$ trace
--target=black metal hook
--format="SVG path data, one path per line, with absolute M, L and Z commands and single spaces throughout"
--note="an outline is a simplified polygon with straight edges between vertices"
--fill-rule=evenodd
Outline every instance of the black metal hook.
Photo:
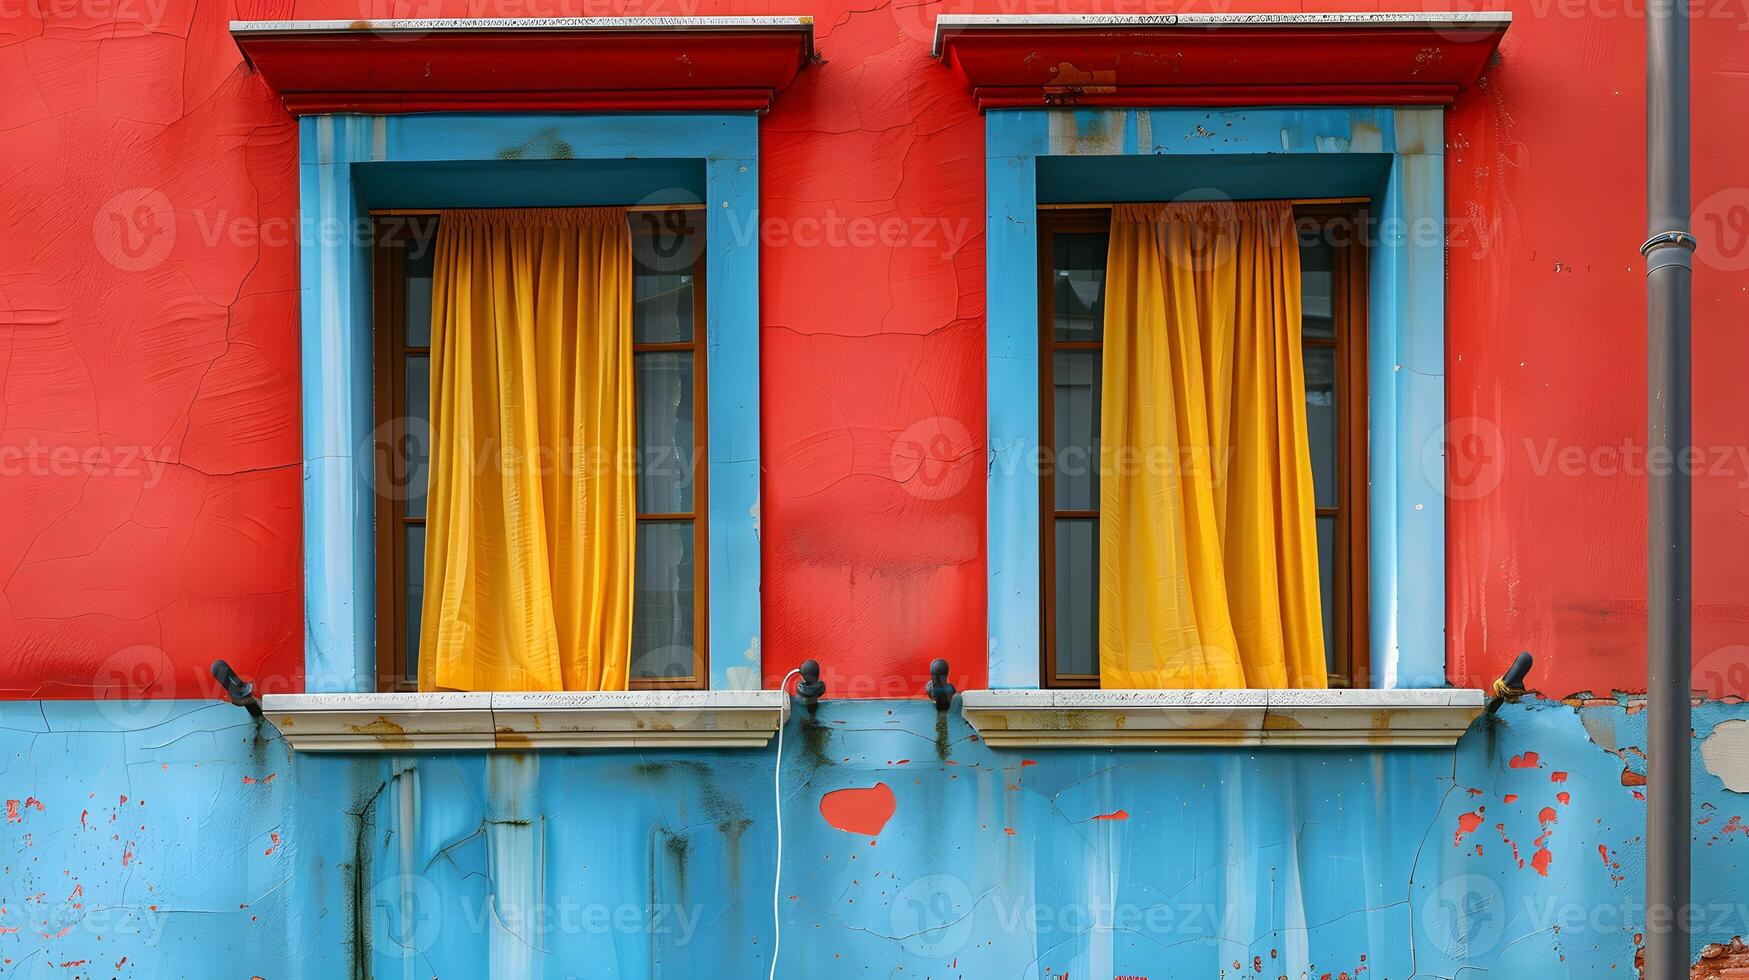
M 796 695 L 801 698 L 805 706 L 811 713 L 816 710 L 819 698 L 825 693 L 826 686 L 820 677 L 820 666 L 815 659 L 807 659 L 799 666 L 800 680 L 796 687 Z
M 926 688 L 926 693 L 933 701 L 938 710 L 944 711 L 948 710 L 957 689 L 948 681 L 949 665 L 945 659 L 937 658 L 930 665 L 931 678 Z
M 1509 701 L 1515 702 L 1527 692 L 1522 685 L 1534 663 L 1534 657 L 1528 651 L 1520 653 L 1503 676 L 1496 680 L 1493 685 L 1493 697 L 1487 702 L 1486 713 L 1490 716 L 1495 715 L 1503 704 Z
M 213 662 L 210 668 L 211 674 L 225 689 L 230 703 L 243 707 L 254 717 L 259 718 L 263 715 L 259 699 L 253 693 L 253 684 L 242 679 L 222 658 Z

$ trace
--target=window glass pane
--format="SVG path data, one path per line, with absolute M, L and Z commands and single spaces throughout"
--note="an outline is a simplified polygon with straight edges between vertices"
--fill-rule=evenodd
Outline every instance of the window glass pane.
M 1080 340 L 1097 340 L 1101 338 L 1108 235 L 1103 233 L 1068 233 L 1053 236 L 1053 264 L 1054 338 L 1059 341 Z
M 632 284 L 634 340 L 639 343 L 689 342 L 693 337 L 694 273 L 698 249 L 702 247 L 703 235 L 684 231 L 677 212 L 633 215 L 633 280 Z
M 1336 581 L 1335 572 L 1335 531 L 1336 519 L 1332 517 L 1319 517 L 1316 522 L 1321 600 L 1326 659 L 1329 672 L 1337 672 L 1335 648 L 1336 639 L 1335 608 Z M 1365 679 L 1354 679 L 1355 686 L 1365 686 Z
M 1053 359 L 1053 393 L 1055 452 L 1055 508 L 1059 510 L 1096 510 L 1099 506 L 1097 458 L 1101 403 L 1101 352 L 1097 350 L 1056 350 Z
M 411 347 L 427 347 L 430 343 L 430 320 L 435 251 L 435 241 L 431 239 L 416 239 L 407 243 L 405 257 L 405 330 L 404 345 Z
M 639 444 L 638 505 L 640 513 L 687 513 L 693 511 L 694 446 L 693 351 L 651 351 L 635 355 L 638 440 Z
M 631 676 L 635 678 L 668 677 L 690 677 L 693 672 L 695 571 L 694 560 L 694 521 L 643 521 L 637 525 L 636 544 Z
M 406 528 L 405 549 L 406 611 L 407 637 L 406 662 L 408 677 L 416 680 L 421 630 L 424 576 L 425 526 L 409 524 Z
M 1300 246 L 1302 293 L 1302 330 L 1304 336 L 1318 338 L 1333 338 L 1335 334 L 1333 303 L 1334 261 L 1335 249 L 1320 230 L 1312 233 L 1315 238 L 1302 234 Z
M 1322 507 L 1338 506 L 1337 479 L 1338 427 L 1335 357 L 1335 349 L 1328 347 L 1307 347 L 1303 349 L 1308 434 L 1316 504 Z
M 1097 639 L 1098 619 L 1098 519 L 1062 518 L 1055 521 L 1055 620 L 1057 673 L 1091 675 L 1098 673 Z
M 406 468 L 395 484 L 405 495 L 406 516 L 425 517 L 428 480 L 429 427 L 428 423 L 430 400 L 429 357 L 412 355 L 405 358 L 405 419 L 399 445 L 394 454 L 395 464 Z

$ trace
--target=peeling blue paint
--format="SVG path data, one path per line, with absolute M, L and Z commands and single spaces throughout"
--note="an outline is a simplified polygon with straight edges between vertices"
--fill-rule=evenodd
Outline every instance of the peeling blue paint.
M 824 702 L 817 723 L 791 720 L 782 781 L 786 831 L 781 975 L 1165 977 L 1438 976 L 1632 976 L 1643 876 L 1644 803 L 1622 779 L 1644 737 L 1643 715 L 1624 703 L 1579 709 L 1546 702 L 1506 708 L 1495 727 L 1480 720 L 1454 750 L 989 750 L 961 720 L 920 701 Z M 203 702 L 17 702 L 0 706 L 0 793 L 17 811 L 0 828 L 0 955 L 7 976 L 105 975 L 127 977 L 766 976 L 771 939 L 774 751 L 296 755 L 234 707 Z M 1694 947 L 1749 931 L 1749 833 L 1724 828 L 1749 805 L 1698 762 L 1698 746 L 1722 720 L 1749 719 L 1749 705 L 1709 702 L 1696 710 Z M 829 826 L 818 809 L 825 793 L 882 782 L 893 790 L 897 811 L 875 839 Z M 1535 840 L 1546 831 L 1546 877 L 1534 867 Z M 1482 816 L 1461 839 L 1462 816 Z

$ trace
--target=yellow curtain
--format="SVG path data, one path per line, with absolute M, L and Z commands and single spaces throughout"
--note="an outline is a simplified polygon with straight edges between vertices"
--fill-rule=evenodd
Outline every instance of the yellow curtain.
M 1100 672 L 1105 688 L 1323 688 L 1327 684 L 1300 336 L 1300 267 L 1290 205 L 1285 202 L 1119 205 L 1113 212 L 1106 279 L 1100 533 Z
M 632 344 L 630 231 L 624 208 L 445 211 L 440 217 L 433 286 L 431 360 L 431 454 L 423 614 L 418 675 L 421 690 L 518 691 L 623 690 L 628 687 L 636 511 Z

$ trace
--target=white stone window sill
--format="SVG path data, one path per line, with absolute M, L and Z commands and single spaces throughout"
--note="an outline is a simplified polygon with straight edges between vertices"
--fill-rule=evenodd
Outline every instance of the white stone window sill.
M 789 716 L 788 697 L 774 691 L 657 691 L 577 693 L 360 693 L 267 695 L 261 699 L 264 714 L 295 751 L 525 750 L 551 748 L 756 748 L 765 746 Z
M 1299 746 L 1306 747 L 1452 746 L 1484 708 L 1486 695 L 1478 689 L 1342 690 L 976 690 L 962 694 L 962 713 L 986 744 L 995 747 Z

